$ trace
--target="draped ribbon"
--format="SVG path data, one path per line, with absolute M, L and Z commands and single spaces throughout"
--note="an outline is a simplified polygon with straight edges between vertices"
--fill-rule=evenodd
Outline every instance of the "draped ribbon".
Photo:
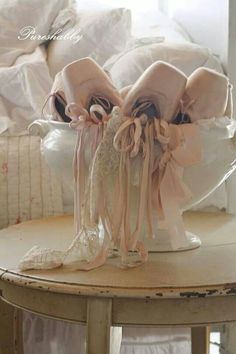
M 88 111 L 80 105 L 76 103 L 71 103 L 66 106 L 65 112 L 71 119 L 70 126 L 74 129 L 78 131 L 73 161 L 74 179 L 74 217 L 76 233 L 77 235 L 71 246 L 66 253 L 66 258 L 73 252 L 80 238 L 87 232 L 84 219 L 85 193 L 86 192 L 89 169 L 86 165 L 86 160 L 92 161 L 98 145 L 100 142 L 103 136 L 104 129 L 110 117 L 102 106 L 106 100 L 101 101 L 99 98 L 95 98 L 98 103 L 91 105 L 89 111 Z M 88 262 L 79 264 L 76 269 L 85 270 L 89 270 L 98 267 L 104 263 L 108 253 L 109 243 L 106 234 L 103 241 L 103 244 L 95 258 Z M 102 210 L 100 210 L 101 217 L 102 219 Z M 107 103 L 109 105 L 108 100 Z
M 147 259 L 147 252 L 142 241 L 139 240 L 143 219 L 145 215 L 145 211 L 149 211 L 147 221 L 148 219 L 149 232 L 152 232 L 151 218 L 149 215 L 151 211 L 148 203 L 150 199 L 150 195 L 151 190 L 150 185 L 153 166 L 153 127 L 148 120 L 147 116 L 143 113 L 138 117 L 126 117 L 116 133 L 114 139 L 113 144 L 116 150 L 121 152 L 120 167 L 120 180 L 119 182 L 120 186 L 119 197 L 117 205 L 115 225 L 115 241 L 117 241 L 117 236 L 121 228 L 120 245 L 122 260 L 122 264 L 129 267 L 144 263 Z M 130 221 L 130 158 L 136 157 L 140 151 L 142 151 L 143 157 L 143 167 L 141 173 L 141 178 L 139 188 L 139 204 L 137 214 L 135 229 L 131 232 Z M 134 251 L 136 250 L 140 257 L 140 262 L 132 263 L 127 260 L 128 251 Z
M 183 181 L 183 168 L 198 163 L 201 159 L 201 148 L 199 132 L 199 128 L 194 124 L 176 125 L 168 123 L 162 120 L 158 120 L 155 125 L 156 131 L 156 139 L 160 142 L 163 152 L 159 161 L 158 167 L 153 179 L 153 203 L 157 211 L 157 215 L 159 222 L 159 226 L 168 230 L 172 238 L 172 245 L 173 249 L 178 249 L 180 244 L 184 245 L 185 235 L 185 231 L 182 219 L 181 205 L 191 197 L 191 192 Z
M 141 176 L 139 186 L 139 203 L 135 229 L 133 233 L 130 232 L 130 227 L 126 221 L 124 232 L 127 241 L 121 240 L 123 252 L 127 254 L 128 250 L 133 250 L 137 248 L 137 244 L 141 230 L 141 225 L 146 211 L 146 220 L 148 236 L 152 237 L 153 228 L 152 219 L 153 208 L 156 208 L 159 227 L 167 229 L 172 237 L 172 245 L 174 249 L 178 248 L 179 243 L 183 244 L 185 237 L 185 232 L 182 220 L 181 205 L 191 197 L 191 193 L 187 186 L 183 183 L 183 168 L 200 162 L 201 156 L 201 151 L 199 131 L 197 125 L 193 124 L 177 125 L 167 123 L 164 119 L 148 118 L 144 113 L 137 117 L 125 117 L 114 138 L 114 147 L 124 155 L 123 160 L 123 172 L 120 168 L 120 173 L 123 173 L 123 188 L 126 192 L 127 199 L 123 199 L 117 209 L 119 215 L 119 208 L 125 211 L 129 202 L 129 187 L 130 179 L 127 174 L 127 171 L 130 167 L 130 159 L 134 158 L 137 154 L 141 154 L 143 159 Z M 154 147 L 155 141 L 160 144 L 162 152 L 159 156 L 155 156 L 154 151 Z M 117 226 L 121 225 L 121 220 L 115 225 Z M 121 214 L 118 218 L 122 219 Z
M 52 250 L 39 249 L 38 253 L 32 250 L 26 256 L 27 263 L 30 257 L 38 262 L 40 266 L 44 265 L 44 258 L 47 254 L 53 258 L 53 267 L 68 263 L 68 258 L 79 253 L 81 247 L 87 251 L 86 256 L 82 255 L 74 269 L 87 270 L 96 268 L 104 264 L 108 256 L 112 241 L 121 253 L 121 267 L 134 267 L 144 263 L 147 259 L 148 254 L 140 237 L 143 221 L 146 222 L 148 237 L 153 237 L 153 221 L 152 217 L 155 209 L 159 227 L 167 229 L 172 238 L 172 249 L 178 249 L 181 243 L 182 247 L 186 239 L 181 212 L 181 206 L 192 194 L 182 180 L 184 168 L 200 161 L 201 153 L 198 125 L 191 123 L 183 125 L 169 124 L 161 118 L 148 118 L 144 112 L 140 116 L 126 117 L 121 119 L 120 115 L 114 117 L 115 125 L 110 125 L 103 136 L 104 129 L 110 116 L 95 103 L 95 107 L 91 107 L 89 112 L 72 103 L 67 109 L 72 119 L 73 127 L 79 131 L 74 156 L 75 210 L 76 237 L 66 252 L 59 253 Z M 96 180 L 97 195 L 93 194 L 90 182 L 90 178 L 98 176 L 104 166 L 98 162 L 106 155 L 106 162 L 112 145 L 119 151 L 117 164 L 111 175 L 107 172 L 105 179 L 103 172 Z M 132 186 L 131 179 L 131 160 L 136 157 L 141 160 L 139 175 L 138 192 Z M 137 206 L 132 201 L 132 188 L 139 198 L 133 227 L 131 227 L 132 216 L 130 211 Z M 87 149 L 89 145 L 92 156 L 89 160 L 93 163 L 89 168 L 85 166 Z M 91 214 L 90 198 L 86 198 L 87 188 L 96 201 Z M 108 196 L 110 177 L 114 183 L 114 194 Z M 105 233 L 101 243 L 99 237 L 99 221 L 102 225 Z M 139 258 L 135 260 L 130 256 L 129 251 L 136 251 Z M 94 246 L 90 241 L 94 235 L 97 242 Z M 25 270 L 25 264 L 23 259 L 20 266 Z M 92 135 L 95 139 L 95 143 L 91 145 Z M 88 137 L 88 145 L 85 143 Z M 80 262 L 85 258 L 86 262 Z M 37 261 L 40 256 L 41 262 Z

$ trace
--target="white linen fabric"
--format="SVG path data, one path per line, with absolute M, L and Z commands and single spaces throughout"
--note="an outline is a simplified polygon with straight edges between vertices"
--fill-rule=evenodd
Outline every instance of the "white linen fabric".
M 41 44 L 43 45 L 39 45 L 32 53 L 27 54 L 23 54 L 18 57 L 17 58 L 14 64 L 14 66 L 18 65 L 19 64 L 31 63 L 40 62 L 46 62 L 47 56 L 47 52 L 44 44 Z
M 122 340 L 120 354 L 181 354 L 190 354 L 191 350 L 190 329 L 182 328 L 140 328 L 135 329 L 127 327 L 123 329 Z
M 25 312 L 23 318 L 23 327 L 24 349 L 24 354 L 37 354 L 41 353 L 54 354 L 85 354 L 86 326 L 48 319 Z M 168 328 L 164 329 L 150 328 L 123 328 L 120 354 L 190 354 L 191 350 L 190 329 L 184 329 L 180 328 L 174 329 Z
M 111 58 L 104 64 L 104 69 L 109 71 L 115 85 L 120 88 L 133 84 L 148 67 L 154 62 L 158 60 L 165 61 L 175 66 L 184 72 L 188 77 L 197 67 L 204 66 L 214 69 L 219 72 L 222 72 L 222 67 L 217 58 L 213 56 L 209 49 L 200 46 L 192 43 L 187 43 L 163 42 L 161 43 L 154 43 L 138 46 L 135 48 L 127 51 Z
M 31 26 L 34 35 L 46 36 L 50 33 L 51 26 L 59 11 L 66 7 L 68 4 L 68 0 L 52 0 L 48 1 L 34 0 L 1 0 L 0 5 L 0 21 L 1 25 L 0 38 L 0 66 L 11 66 L 19 55 L 32 52 L 38 45 L 45 41 L 45 39 L 37 39 L 33 40 L 28 37 L 23 40 L 19 40 L 18 37 L 25 38 L 27 32 L 26 26 Z M 19 34 L 22 30 L 22 36 Z
M 53 215 L 63 215 L 62 193 L 61 184 L 46 163 L 40 151 L 40 137 L 24 136 L 0 136 L 0 229 L 10 225 L 33 219 L 36 219 Z
M 28 57 L 28 61 L 8 68 L 0 68 L 0 130 L 4 121 L 6 125 L 6 118 L 7 116 L 8 128 L 3 134 L 7 135 L 25 134 L 28 126 L 32 121 L 40 117 L 42 112 L 42 108 L 47 95 L 52 85 L 52 80 L 49 74 L 48 68 L 43 56 L 43 52 L 35 53 Z M 37 60 L 33 60 L 32 56 L 36 56 Z
M 180 24 L 170 18 L 163 13 L 155 9 L 142 6 L 141 10 L 132 13 L 132 35 L 136 38 L 147 37 L 164 36 L 166 41 L 179 42 L 184 43 L 191 42 L 191 39 L 187 32 L 182 28 Z
M 111 57 L 112 55 L 123 51 L 130 36 L 131 26 L 131 15 L 129 10 L 120 8 L 121 9 L 88 10 L 79 10 L 75 25 L 64 30 L 61 35 L 68 37 L 76 33 L 82 37 L 78 41 L 68 40 L 60 40 L 51 41 L 48 47 L 48 63 L 51 76 L 53 77 L 66 65 L 75 60 L 88 56 L 96 60 L 98 64 L 103 65 L 107 59 Z
M 145 3 L 131 0 L 88 0 L 78 0 L 78 10 L 95 10 L 99 8 L 104 9 L 111 8 L 115 6 L 124 7 L 132 11 L 132 25 L 131 32 L 133 37 L 137 38 L 163 36 L 168 40 L 186 42 L 186 41 L 190 42 L 191 41 L 190 37 L 187 32 L 183 29 L 181 25 L 169 17 L 159 10 L 159 6 L 158 1 L 154 0 L 146 0 Z
M 24 352 L 26 354 L 37 354 L 41 353 L 46 354 L 86 354 L 85 347 L 86 327 L 78 324 L 44 318 L 24 311 L 23 316 L 23 330 Z

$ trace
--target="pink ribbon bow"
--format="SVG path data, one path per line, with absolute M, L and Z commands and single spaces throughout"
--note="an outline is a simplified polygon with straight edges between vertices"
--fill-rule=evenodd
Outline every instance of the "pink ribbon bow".
M 81 130 L 85 128 L 89 127 L 94 124 L 100 125 L 105 123 L 109 120 L 110 116 L 106 112 L 103 107 L 99 104 L 94 104 L 90 107 L 89 112 L 84 108 L 78 104 L 76 103 L 71 103 L 66 106 L 65 112 L 71 119 L 70 126 L 75 129 L 77 130 Z M 97 113 L 101 116 L 100 120 L 96 114 Z

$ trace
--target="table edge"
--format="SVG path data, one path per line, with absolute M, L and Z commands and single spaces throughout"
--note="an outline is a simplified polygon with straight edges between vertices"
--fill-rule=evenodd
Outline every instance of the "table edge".
M 16 286 L 20 286 L 38 290 L 64 294 L 69 294 L 85 296 L 113 297 L 128 298 L 156 299 L 167 298 L 201 298 L 217 296 L 223 296 L 236 295 L 236 283 L 211 285 L 206 285 L 187 287 L 178 287 L 169 286 L 154 288 L 141 288 L 121 287 L 101 286 L 72 283 L 67 283 L 58 281 L 46 280 L 31 276 L 17 274 L 11 271 L 4 271 L 0 276 L 0 281 L 8 282 Z

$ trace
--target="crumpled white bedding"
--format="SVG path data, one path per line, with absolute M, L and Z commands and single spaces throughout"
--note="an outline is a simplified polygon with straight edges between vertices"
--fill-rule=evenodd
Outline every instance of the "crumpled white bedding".
M 49 74 L 44 52 L 42 47 L 38 47 L 36 51 L 30 55 L 25 55 L 25 60 L 23 63 L 23 58 L 18 58 L 18 64 L 8 68 L 0 68 L 0 131 L 4 129 L 5 130 L 4 135 L 14 135 L 18 134 L 22 135 L 26 134 L 28 125 L 34 120 L 41 117 L 42 108 L 46 97 L 52 85 L 52 80 Z
M 134 41 L 133 48 L 132 48 L 112 57 L 104 64 L 104 68 L 109 71 L 113 81 L 118 88 L 120 88 L 134 84 L 143 72 L 154 62 L 158 60 L 165 61 L 175 66 L 182 71 L 188 76 L 197 68 L 203 66 L 213 69 L 219 72 L 223 72 L 222 67 L 218 59 L 214 57 L 210 50 L 193 43 L 164 42 L 158 41 L 152 42 L 147 40 L 145 44 L 138 43 L 138 45 Z
M 54 354 L 85 354 L 86 326 L 48 319 L 25 312 L 23 318 L 23 328 L 24 346 L 25 354 L 37 354 L 41 353 Z M 136 328 L 128 327 L 122 329 L 122 338 L 120 354 L 191 354 L 190 329 L 178 328 L 167 328 L 163 329 L 157 328 Z
M 122 339 L 120 354 L 186 354 L 190 354 L 191 352 L 190 329 L 182 328 L 135 328 L 135 329 L 127 327 L 128 328 L 123 328 Z
M 0 21 L 1 25 L 0 38 L 0 67 L 8 67 L 14 64 L 17 57 L 25 53 L 31 53 L 40 44 L 44 41 L 42 37 L 48 34 L 58 13 L 68 6 L 68 0 L 52 0 L 48 1 L 28 0 L 0 0 Z M 30 35 L 42 36 L 36 40 L 31 40 Z

